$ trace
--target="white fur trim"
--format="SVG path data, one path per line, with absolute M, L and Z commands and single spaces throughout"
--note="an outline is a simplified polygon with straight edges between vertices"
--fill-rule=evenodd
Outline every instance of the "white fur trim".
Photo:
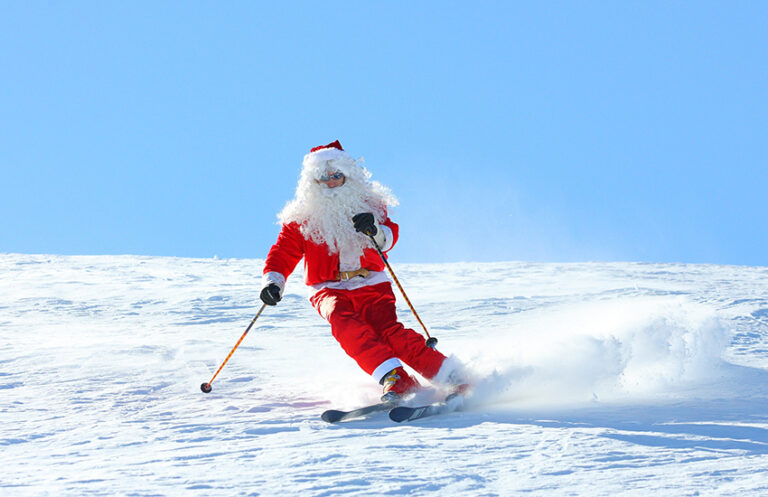
M 382 230 L 380 225 L 378 221 L 374 218 L 374 225 L 376 228 L 376 233 L 373 237 L 378 247 L 382 249 L 386 242 L 386 234 Z
M 303 161 L 303 165 L 305 165 L 341 159 L 347 159 L 352 157 L 346 152 L 333 147 L 329 147 L 305 155 Z
M 438 372 L 430 381 L 441 386 L 452 386 L 449 378 L 453 373 L 457 373 L 462 376 L 465 369 L 463 364 L 455 356 L 451 355 L 444 360 Z
M 393 240 L 394 238 L 392 230 L 387 226 L 384 225 L 378 226 L 378 223 L 377 226 L 379 228 L 379 232 L 384 238 L 383 242 L 381 242 L 377 239 L 377 242 L 382 251 L 385 252 L 391 249 L 393 245 Z M 378 238 L 378 233 L 375 238 Z
M 282 296 L 284 290 L 286 279 L 281 273 L 277 272 L 268 272 L 263 275 L 262 280 L 262 288 L 266 287 L 270 284 L 276 284 L 280 289 L 280 295 Z
M 386 374 L 398 367 L 402 367 L 402 364 L 400 360 L 396 358 L 390 358 L 377 367 L 371 375 L 379 384 Z

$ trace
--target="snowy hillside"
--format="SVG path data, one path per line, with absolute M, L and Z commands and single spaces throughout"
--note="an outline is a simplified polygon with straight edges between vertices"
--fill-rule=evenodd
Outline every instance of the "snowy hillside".
M 0 258 L 0 442 L 4 470 L 0 480 L 0 495 L 178 495 L 182 496 L 281 495 L 536 495 L 768 495 L 768 268 L 657 264 L 534 264 L 520 263 L 417 265 L 394 264 L 394 269 L 443 352 L 463 358 L 483 380 L 467 410 L 403 425 L 393 424 L 386 416 L 328 426 L 318 417 L 324 409 L 354 407 L 376 400 L 381 390 L 338 348 L 327 325 L 311 307 L 299 274 L 290 278 L 283 302 L 266 310 L 206 395 L 198 389 L 222 362 L 258 309 L 261 260 L 213 260 L 141 257 L 73 257 L 4 254 Z M 418 326 L 403 303 L 399 316 L 408 326 Z

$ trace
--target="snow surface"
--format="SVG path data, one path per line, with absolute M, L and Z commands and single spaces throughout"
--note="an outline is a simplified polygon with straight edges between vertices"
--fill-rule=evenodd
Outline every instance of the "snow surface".
M 210 379 L 257 311 L 262 260 L 216 260 L 123 256 L 58 256 L 5 254 L 0 257 L 0 445 L 3 467 L 0 495 L 203 495 L 549 495 L 768 495 L 768 267 L 617 263 L 551 264 L 510 263 L 419 265 L 394 264 L 394 269 L 431 332 L 440 339 L 439 348 L 468 362 L 482 381 L 466 410 L 401 426 L 383 417 L 329 426 L 318 418 L 324 409 L 354 407 L 376 400 L 381 389 L 340 350 L 324 322 L 311 307 L 299 273 L 290 279 L 283 302 L 266 310 L 214 383 L 212 394 L 200 393 L 199 384 Z M 405 324 L 418 327 L 406 306 L 399 313 Z

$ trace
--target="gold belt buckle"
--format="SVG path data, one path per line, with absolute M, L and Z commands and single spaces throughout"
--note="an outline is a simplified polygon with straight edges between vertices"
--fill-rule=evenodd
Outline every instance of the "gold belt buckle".
M 367 277 L 370 271 L 364 268 L 360 269 L 351 271 L 339 271 L 339 281 L 347 281 L 355 277 L 360 276 Z

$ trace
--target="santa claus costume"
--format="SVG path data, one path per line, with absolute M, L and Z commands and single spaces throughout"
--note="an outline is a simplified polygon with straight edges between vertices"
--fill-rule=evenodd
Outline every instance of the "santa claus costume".
M 264 267 L 262 299 L 266 304 L 275 305 L 281 298 L 288 278 L 303 257 L 305 283 L 315 290 L 310 300 L 321 316 L 330 323 L 333 335 L 345 351 L 367 373 L 384 386 L 384 400 L 396 400 L 419 387 L 419 383 L 403 369 L 403 362 L 425 378 L 440 385 L 453 384 L 461 365 L 433 348 L 426 346 L 423 336 L 399 323 L 396 314 L 395 297 L 381 257 L 365 233 L 370 233 L 385 254 L 398 242 L 399 226 L 388 217 L 388 207 L 397 205 L 397 200 L 388 188 L 370 179 L 371 174 L 336 141 L 327 145 L 313 148 L 305 157 L 295 196 L 278 215 L 282 228 L 277 240 L 270 250 Z

